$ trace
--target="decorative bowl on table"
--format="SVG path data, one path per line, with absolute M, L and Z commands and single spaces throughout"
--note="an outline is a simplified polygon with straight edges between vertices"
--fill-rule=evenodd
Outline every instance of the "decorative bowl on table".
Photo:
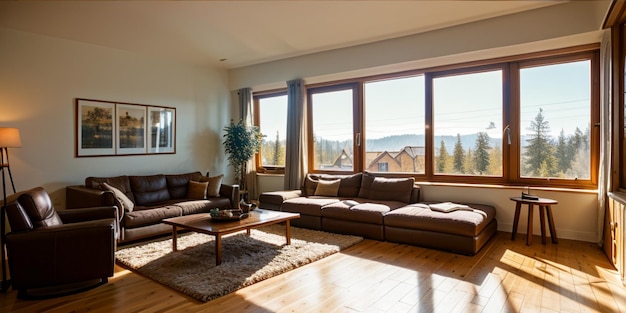
M 241 212 L 243 211 L 239 209 L 232 209 L 228 210 L 222 210 L 216 211 L 212 210 L 210 214 L 213 221 L 228 221 L 239 220 L 247 218 L 249 216 L 248 213 Z
M 243 199 L 242 199 L 239 204 L 239 207 L 243 213 L 247 213 L 253 210 L 257 207 L 257 205 L 253 203 L 248 203 Z

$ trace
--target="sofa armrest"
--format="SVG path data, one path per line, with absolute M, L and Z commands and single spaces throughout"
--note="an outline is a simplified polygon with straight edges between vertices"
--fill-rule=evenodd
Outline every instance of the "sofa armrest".
M 73 223 L 77 223 L 97 220 L 108 219 L 114 219 L 115 237 L 118 240 L 120 232 L 120 220 L 118 212 L 118 207 L 114 206 L 104 206 L 102 207 L 85 208 L 79 209 L 74 209 L 62 211 L 57 212 L 64 224 Z
M 276 210 L 280 210 L 281 206 L 284 201 L 302 196 L 301 190 L 288 190 L 286 191 L 282 191 L 266 192 L 262 193 L 259 197 L 259 207 L 265 209 Z
M 110 218 L 113 219 L 118 220 L 118 208 L 115 206 L 101 206 L 103 207 L 98 207 L 75 209 L 60 211 L 57 212 L 64 224 L 81 222 L 102 219 L 106 219 Z
M 239 190 L 239 185 L 235 185 L 221 184 L 219 192 L 220 196 L 225 197 L 230 199 L 232 209 L 233 208 L 238 208 L 239 206 L 239 201 L 240 197 L 239 193 L 240 189 Z

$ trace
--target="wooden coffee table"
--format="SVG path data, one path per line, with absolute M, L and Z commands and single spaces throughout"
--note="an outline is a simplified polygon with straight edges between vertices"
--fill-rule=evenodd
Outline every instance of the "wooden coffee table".
M 286 244 L 290 246 L 290 219 L 300 218 L 300 214 L 259 209 L 249 212 L 249 217 L 241 220 L 227 221 L 213 221 L 209 213 L 195 214 L 171 218 L 163 220 L 164 224 L 172 225 L 172 245 L 173 251 L 177 251 L 177 229 L 180 228 L 215 236 L 215 245 L 216 265 L 221 264 L 222 254 L 222 236 L 228 234 L 244 230 L 250 235 L 250 229 L 281 222 L 285 222 L 285 230 Z

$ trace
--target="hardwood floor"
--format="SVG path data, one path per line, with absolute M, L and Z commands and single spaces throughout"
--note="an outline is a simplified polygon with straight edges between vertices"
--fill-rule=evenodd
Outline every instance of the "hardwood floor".
M 15 290 L 0 295 L 0 312 L 254 312 L 626 312 L 626 290 L 602 250 L 596 244 L 560 239 L 558 244 L 542 244 L 536 236 L 532 246 L 526 246 L 521 234 L 512 242 L 509 233 L 498 233 L 476 256 L 470 257 L 419 247 L 367 240 L 342 252 L 206 303 L 199 302 L 143 277 L 118 267 L 115 275 L 108 284 L 80 294 L 45 300 L 17 300 Z

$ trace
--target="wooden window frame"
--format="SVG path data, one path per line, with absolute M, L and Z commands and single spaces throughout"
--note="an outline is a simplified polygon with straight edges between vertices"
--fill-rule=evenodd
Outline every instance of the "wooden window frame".
M 364 145 L 357 146 L 357 135 L 364 141 L 365 120 L 364 103 L 364 83 L 379 80 L 385 80 L 420 75 L 425 75 L 425 112 L 426 116 L 425 143 L 425 173 L 385 173 L 385 176 L 398 177 L 415 177 L 417 181 L 472 184 L 492 184 L 514 186 L 526 186 L 583 189 L 597 189 L 600 138 L 599 131 L 600 107 L 600 67 L 599 44 L 590 44 L 580 46 L 499 58 L 394 73 L 307 85 L 307 139 L 309 172 L 322 173 L 347 174 L 364 171 Z M 590 144 L 591 151 L 590 168 L 590 179 L 582 180 L 547 178 L 520 178 L 520 136 L 519 118 L 520 110 L 519 70 L 524 67 L 546 65 L 576 61 L 586 59 L 591 60 L 591 96 L 590 129 L 591 133 Z M 432 125 L 433 117 L 432 78 L 451 75 L 499 69 L 503 71 L 503 97 L 502 124 L 504 129 L 508 124 L 511 131 L 511 142 L 509 146 L 507 137 L 503 135 L 502 152 L 502 177 L 496 177 L 434 174 L 433 150 L 434 142 Z M 312 98 L 312 93 L 344 90 L 349 88 L 353 89 L 353 121 L 354 157 L 352 171 L 326 171 L 314 169 Z M 258 97 L 276 95 L 286 90 L 261 93 L 255 93 L 254 97 L 255 109 L 258 113 Z M 257 156 L 257 169 L 272 171 L 261 166 Z M 284 168 L 277 169 L 276 173 L 284 173 Z M 258 125 L 258 117 L 255 115 L 255 124 Z
M 260 100 L 266 98 L 276 97 L 283 96 L 287 95 L 287 90 L 271 90 L 273 91 L 259 92 L 253 94 L 253 107 L 254 112 L 259 112 L 259 114 L 254 114 L 254 125 L 260 127 Z M 262 151 L 262 147 L 260 147 L 259 152 L 255 156 L 256 169 L 257 173 L 272 174 L 285 174 L 285 166 L 264 166 L 261 159 Z M 287 112 L 284 113 L 287 114 Z

